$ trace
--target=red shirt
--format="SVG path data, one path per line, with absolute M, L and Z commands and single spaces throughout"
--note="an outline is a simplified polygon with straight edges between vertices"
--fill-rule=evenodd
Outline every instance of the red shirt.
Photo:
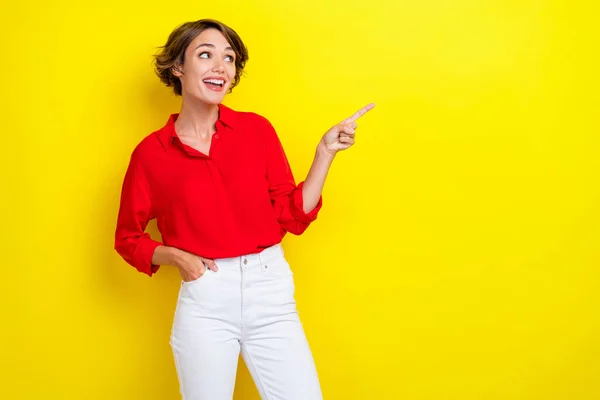
M 281 241 L 286 232 L 299 235 L 315 220 L 322 205 L 322 197 L 314 209 L 307 214 L 303 211 L 302 182 L 297 186 L 277 133 L 267 119 L 254 113 L 238 112 L 219 104 L 219 115 L 208 156 L 182 143 L 173 128 L 179 114 L 172 114 L 164 127 L 143 139 L 133 151 L 123 183 L 115 237 L 115 249 L 127 262 L 138 270 L 151 276 L 160 267 L 151 263 L 156 247 L 164 244 L 207 258 L 233 257 L 258 252 Z M 157 225 L 162 237 L 163 243 L 151 239 L 145 231 L 148 221 L 157 218 Z

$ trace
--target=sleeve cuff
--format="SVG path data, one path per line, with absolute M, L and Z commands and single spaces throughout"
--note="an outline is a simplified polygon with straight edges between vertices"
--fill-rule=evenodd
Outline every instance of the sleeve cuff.
M 156 248 L 164 244 L 150 238 L 142 237 L 140 239 L 133 256 L 133 261 L 134 266 L 137 270 L 150 276 L 152 276 L 159 269 L 159 265 L 152 264 L 152 259 Z
M 314 209 L 307 213 L 304 212 L 303 207 L 303 201 L 302 188 L 304 184 L 304 181 L 302 181 L 293 192 L 290 198 L 290 208 L 294 219 L 302 223 L 310 223 L 314 221 L 317 217 L 320 210 L 322 206 L 322 196 L 320 196 L 317 204 Z

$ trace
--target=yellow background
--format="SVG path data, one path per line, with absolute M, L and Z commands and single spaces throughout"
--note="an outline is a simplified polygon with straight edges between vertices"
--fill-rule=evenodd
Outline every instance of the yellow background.
M 151 280 L 124 263 L 113 250 L 113 235 L 121 183 L 131 150 L 146 135 L 164 124 L 169 113 L 178 111 L 179 100 L 152 75 L 151 56 L 177 24 L 205 17 L 221 19 L 239 32 L 251 51 L 246 75 L 224 104 L 266 115 L 277 129 L 299 182 L 304 178 L 322 132 L 373 100 L 378 106 L 360 120 L 356 147 L 339 155 L 327 181 L 321 218 L 301 237 L 287 236 L 283 242 L 296 277 L 298 306 L 314 353 L 326 399 L 494 400 L 509 399 L 569 400 L 600 399 L 600 222 L 598 89 L 599 9 L 592 1 L 389 0 L 284 2 L 279 0 L 211 2 L 153 1 L 65 2 L 23 1 L 4 4 L 0 27 L 2 84 L 2 258 L 3 262 L 0 399 L 177 399 L 178 387 L 168 340 L 179 282 L 177 270 L 166 266 Z M 235 399 L 259 399 L 246 369 L 240 365 Z

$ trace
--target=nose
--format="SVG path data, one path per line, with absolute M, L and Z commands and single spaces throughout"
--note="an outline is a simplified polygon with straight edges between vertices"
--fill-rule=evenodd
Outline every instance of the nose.
M 212 69 L 214 72 L 218 72 L 223 73 L 224 71 L 224 65 L 223 60 L 221 60 L 217 58 L 215 58 L 215 62 Z

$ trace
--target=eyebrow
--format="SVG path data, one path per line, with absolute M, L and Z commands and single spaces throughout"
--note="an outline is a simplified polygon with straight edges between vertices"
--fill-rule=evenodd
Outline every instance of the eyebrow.
M 202 43 L 196 47 L 196 50 L 201 47 L 217 48 L 212 44 L 210 43 Z M 225 50 L 229 50 L 233 51 L 233 48 L 229 46 L 225 48 Z

